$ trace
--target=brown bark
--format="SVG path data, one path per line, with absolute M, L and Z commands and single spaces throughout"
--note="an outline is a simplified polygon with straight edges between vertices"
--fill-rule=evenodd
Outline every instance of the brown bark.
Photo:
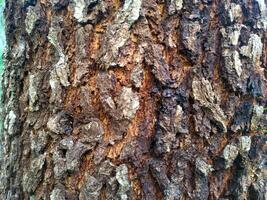
M 230 1 L 192 0 L 71 0 L 6 0 L 5 16 L 6 20 L 7 46 L 5 56 L 5 71 L 2 83 L 3 89 L 3 120 L 0 199 L 50 199 L 54 200 L 73 199 L 89 200 L 96 199 L 163 199 L 167 200 L 190 199 L 267 199 L 266 164 L 266 129 L 267 125 L 266 106 L 266 44 L 267 12 L 264 0 L 234 0 Z

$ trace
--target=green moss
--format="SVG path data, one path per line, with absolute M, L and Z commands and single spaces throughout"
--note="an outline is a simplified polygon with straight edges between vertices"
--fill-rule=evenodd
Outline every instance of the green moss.
M 6 41 L 5 37 L 4 24 L 4 18 L 3 14 L 4 8 L 4 0 L 0 0 L 0 72 L 2 75 L 3 67 L 3 61 L 2 56 L 5 45 L 5 39 Z
M 5 47 L 6 40 L 4 27 L 4 13 L 3 13 L 5 5 L 5 1 L 4 0 L 0 0 L 0 101 L 1 99 L 0 108 L 0 113 L 2 113 L 2 88 L 1 84 L 2 80 L 3 69 L 4 71 L 3 56 L 2 58 L 3 51 Z M 0 136 L 2 135 L 3 129 L 3 121 L 2 114 L 0 116 Z M 0 144 L 0 158 L 2 158 L 2 144 Z
M 4 67 L 2 53 L 3 55 L 3 51 L 5 47 L 6 40 L 4 26 L 5 28 L 4 23 L 4 12 L 3 14 L 5 4 L 4 0 L 0 0 L 0 78 L 1 76 L 0 80 L 1 82 L 2 76 L 2 75 Z M 0 85 L 0 97 L 2 97 L 2 89 Z M 0 127 L 2 124 L 3 123 L 0 123 Z

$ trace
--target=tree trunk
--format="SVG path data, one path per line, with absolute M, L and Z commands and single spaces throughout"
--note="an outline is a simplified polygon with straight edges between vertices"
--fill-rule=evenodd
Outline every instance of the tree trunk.
M 4 56 L 5 70 L 2 83 L 3 91 L 2 103 L 3 117 L 0 199 L 6 200 L 27 199 L 35 200 L 44 199 L 58 200 L 131 199 L 157 200 L 212 199 L 267 199 L 267 180 L 266 176 L 267 160 L 266 131 L 267 133 L 266 98 L 266 51 L 267 9 L 264 0 L 123 0 L 6 0 L 5 17 L 7 44 Z

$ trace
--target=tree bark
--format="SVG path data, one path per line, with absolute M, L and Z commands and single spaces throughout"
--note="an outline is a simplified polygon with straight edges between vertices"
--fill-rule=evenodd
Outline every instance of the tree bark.
M 262 200 L 267 199 L 266 157 L 266 139 L 267 127 L 266 104 L 266 52 L 267 8 L 264 0 L 124 0 L 6 0 L 5 17 L 7 44 L 4 56 L 5 68 L 2 84 L 3 90 L 2 104 L 3 110 L 2 114 L 3 118 L 0 196 L 2 200 L 31 199 L 71 200 L 118 199 L 170 200 L 199 199 L 252 199 Z

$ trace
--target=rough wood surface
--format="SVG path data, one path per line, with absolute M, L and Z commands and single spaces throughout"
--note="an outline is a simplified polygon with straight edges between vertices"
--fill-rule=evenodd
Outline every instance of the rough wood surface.
M 267 199 L 267 184 L 266 171 L 267 165 L 266 66 L 267 61 L 266 52 L 267 9 L 265 0 L 123 0 L 6 0 L 5 18 L 6 22 L 7 46 L 4 57 L 5 69 L 3 81 L 3 116 L 4 124 L 1 147 L 2 153 L 0 183 L 0 199 L 7 200 L 27 199 L 34 200 L 67 200 L 122 199 L 144 200 L 227 199 Z

